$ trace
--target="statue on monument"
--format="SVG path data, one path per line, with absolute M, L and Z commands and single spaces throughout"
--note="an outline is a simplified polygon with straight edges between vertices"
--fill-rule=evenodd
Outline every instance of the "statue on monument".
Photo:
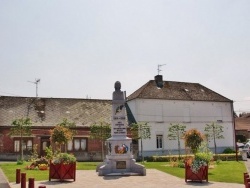
M 118 81 L 116 81 L 114 87 L 115 85 L 115 91 L 113 93 L 113 103 L 117 103 L 118 104 L 115 108 L 114 115 L 118 115 L 122 110 L 124 106 L 125 102 L 124 92 L 123 92 L 119 89 L 121 89 L 121 83 Z
M 121 83 L 118 81 L 116 81 L 114 87 L 115 87 L 115 91 L 113 93 L 113 100 L 124 100 L 125 103 L 124 95 L 124 91 L 123 93 L 120 89 L 121 89 Z

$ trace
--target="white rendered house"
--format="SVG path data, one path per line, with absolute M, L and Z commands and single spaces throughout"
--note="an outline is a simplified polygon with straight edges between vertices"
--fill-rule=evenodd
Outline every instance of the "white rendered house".
M 223 133 L 224 139 L 220 139 L 216 140 L 217 148 L 217 153 L 221 153 L 226 148 L 235 148 L 235 137 L 233 111 L 233 101 L 197 83 L 191 83 L 168 81 L 163 82 L 162 88 L 157 87 L 155 80 L 151 80 L 133 93 L 127 98 L 127 103 L 137 123 L 142 122 L 148 122 L 151 128 L 151 139 L 143 140 L 143 156 L 177 154 L 178 152 L 177 140 L 169 140 L 167 136 L 170 123 L 178 123 L 186 125 L 186 131 L 192 128 L 196 128 L 204 134 L 205 125 L 214 122 L 223 126 Z M 185 153 L 184 141 L 181 139 L 181 145 L 182 153 Z M 213 141 L 209 141 L 209 145 L 210 149 L 214 149 Z M 139 154 L 141 150 L 140 141 L 139 144 Z

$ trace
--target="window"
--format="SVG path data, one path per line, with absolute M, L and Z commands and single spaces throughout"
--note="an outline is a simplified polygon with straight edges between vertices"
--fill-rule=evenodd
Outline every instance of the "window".
M 156 148 L 158 149 L 162 149 L 163 147 L 162 148 L 163 139 L 163 135 L 156 135 Z
M 28 141 L 23 143 L 26 143 L 25 146 L 28 151 L 32 151 L 32 140 L 26 140 Z
M 68 142 L 68 151 L 85 151 L 86 149 L 86 144 L 87 146 L 86 142 L 87 144 L 86 138 L 73 138 L 73 140 Z
M 45 151 L 48 144 L 48 143 L 49 142 L 46 141 L 42 142 L 42 150 L 44 150 Z
M 14 143 L 14 152 L 19 152 L 20 150 L 20 140 L 15 140 Z
M 27 152 L 32 151 L 33 145 L 33 139 L 31 138 L 23 138 L 23 147 L 22 147 L 24 152 Z M 21 138 L 15 138 L 14 141 L 14 152 L 20 152 L 21 150 Z

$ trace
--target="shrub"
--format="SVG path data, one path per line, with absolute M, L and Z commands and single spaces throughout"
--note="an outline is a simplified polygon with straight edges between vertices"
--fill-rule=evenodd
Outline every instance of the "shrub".
M 24 164 L 25 161 L 24 160 L 18 159 L 17 161 L 17 165 L 21 165 Z
M 214 159 L 215 161 L 219 160 L 226 161 L 236 161 L 236 154 L 216 154 L 218 155 L 214 155 Z M 240 157 L 239 155 L 238 157 Z
M 230 148 L 226 148 L 223 152 L 224 154 L 235 153 L 235 151 L 234 150 Z
M 170 162 L 173 158 L 174 157 L 178 158 L 178 155 L 170 155 L 166 156 L 157 156 L 145 157 L 145 159 L 149 162 Z M 236 157 L 235 153 L 233 154 L 222 154 L 212 155 L 214 159 L 214 161 L 217 161 L 219 159 L 223 161 L 236 161 Z M 183 160 L 181 161 L 186 161 L 191 158 L 193 159 L 194 157 L 194 155 L 181 155 L 180 157 L 180 161 Z M 204 158 L 212 157 L 211 156 L 211 154 L 209 154 L 209 155 Z M 203 157 L 199 154 L 198 152 L 198 157 Z M 240 158 L 240 155 L 237 157 Z
M 206 152 L 208 153 L 202 152 L 198 152 L 197 154 L 196 152 L 195 159 L 197 160 L 204 161 L 208 164 L 213 158 L 213 153 L 211 152 Z
M 63 153 L 59 153 L 58 155 L 53 158 L 52 163 L 57 164 L 63 163 L 65 164 L 69 164 L 75 162 L 76 162 L 76 158 L 73 154 Z

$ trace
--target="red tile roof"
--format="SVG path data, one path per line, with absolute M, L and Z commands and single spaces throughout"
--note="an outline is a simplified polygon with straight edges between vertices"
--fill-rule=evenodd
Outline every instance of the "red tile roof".
M 241 117 L 235 118 L 235 129 L 238 130 L 245 130 L 250 131 L 250 116 L 245 116 Z

